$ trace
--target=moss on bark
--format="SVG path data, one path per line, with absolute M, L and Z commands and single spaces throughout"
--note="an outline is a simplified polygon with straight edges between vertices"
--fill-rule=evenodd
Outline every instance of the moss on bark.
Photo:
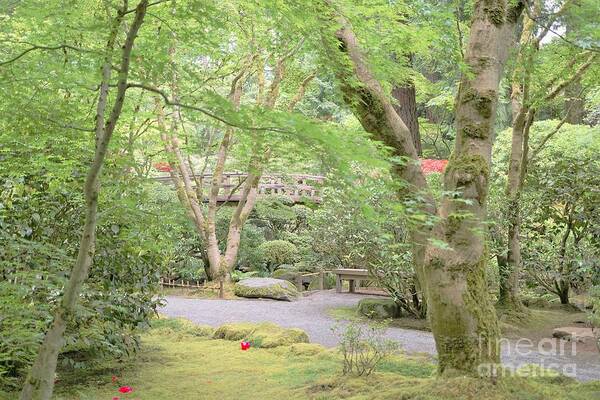
M 489 291 L 486 276 L 487 250 L 482 256 L 477 264 L 466 266 L 467 270 L 467 290 L 463 297 L 466 308 L 469 312 L 476 320 L 477 326 L 476 331 L 478 338 L 479 352 L 479 362 L 496 364 L 500 363 L 498 338 L 500 338 L 500 330 L 494 306 L 488 296 Z
M 462 264 L 452 268 L 453 273 L 462 275 L 466 282 L 466 288 L 463 293 L 462 298 L 464 306 L 446 304 L 439 295 L 433 295 L 430 300 L 438 304 L 431 309 L 435 310 L 433 316 L 436 321 L 436 344 L 439 356 L 439 372 L 445 376 L 464 375 L 464 374 L 479 375 L 481 371 L 479 367 L 484 366 L 483 371 L 492 370 L 486 366 L 500 363 L 499 355 L 498 340 L 500 333 L 493 305 L 487 296 L 488 290 L 485 274 L 485 254 L 478 262 L 471 264 Z M 444 315 L 435 315 L 436 312 Z
M 492 108 L 493 102 L 497 95 L 496 91 L 490 90 L 480 92 L 475 89 L 471 87 L 463 92 L 461 98 L 462 104 L 471 103 L 474 109 L 484 118 L 490 118 L 492 115 Z
M 453 155 L 450 159 L 445 171 L 446 178 L 456 175 L 457 183 L 462 184 L 467 183 L 479 176 L 483 176 L 487 180 L 489 177 L 490 169 L 487 161 L 481 155 L 474 154 L 457 156 Z
M 506 9 L 506 5 L 505 1 L 501 0 L 485 0 L 484 5 L 484 11 L 489 21 L 496 26 L 500 26 L 505 23 Z
M 465 124 L 462 129 L 462 134 L 468 137 L 475 138 L 484 139 L 488 137 L 490 133 L 490 126 L 486 123 L 472 123 L 470 124 Z

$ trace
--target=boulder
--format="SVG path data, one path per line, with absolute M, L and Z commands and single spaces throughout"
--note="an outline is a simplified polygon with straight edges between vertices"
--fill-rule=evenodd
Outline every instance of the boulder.
M 300 271 L 297 270 L 292 267 L 286 267 L 284 268 L 280 267 L 272 273 L 272 277 L 277 279 L 281 279 L 289 281 L 295 283 L 297 278 L 300 274 Z
M 569 341 L 585 343 L 589 341 L 595 341 L 595 336 L 592 328 L 580 327 L 561 327 L 553 330 L 553 337 Z
M 370 318 L 379 319 L 396 318 L 401 316 L 401 311 L 397 304 L 391 299 L 366 298 L 359 301 L 358 308 L 359 313 Z
M 234 287 L 234 292 L 236 296 L 250 298 L 269 298 L 277 300 L 291 301 L 295 300 L 301 295 L 293 284 L 286 280 L 270 278 L 247 278 L 236 283 Z

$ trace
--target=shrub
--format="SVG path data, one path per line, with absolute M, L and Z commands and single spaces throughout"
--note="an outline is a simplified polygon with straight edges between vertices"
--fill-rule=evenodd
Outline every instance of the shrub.
M 206 280 L 207 276 L 206 275 L 204 263 L 202 259 L 191 257 L 187 257 L 180 265 L 175 272 L 178 278 L 182 280 L 193 281 L 197 281 L 201 282 Z
M 259 275 L 258 271 L 254 271 L 244 272 L 238 270 L 234 270 L 231 274 L 231 279 L 234 283 L 238 282 L 243 279 L 255 277 Z
M 387 239 L 389 245 L 381 245 L 381 252 L 382 256 L 371 264 L 369 269 L 374 277 L 377 283 L 386 290 L 400 310 L 415 318 L 422 319 L 426 318 L 427 309 L 425 301 L 418 289 L 418 283 L 412 262 L 411 252 L 403 242 L 398 243 Z M 380 240 L 386 240 L 385 237 Z
M 305 219 L 301 212 L 296 212 L 297 206 L 292 206 L 291 200 L 286 197 L 270 197 L 261 199 L 257 202 L 255 206 L 249 222 L 256 225 L 264 227 L 264 235 L 267 240 L 281 239 L 280 235 L 284 232 L 289 232 L 297 230 L 301 225 Z
M 368 268 L 376 278 L 377 283 L 387 291 L 398 305 L 408 314 L 421 319 L 426 315 L 425 303 L 418 285 L 412 261 L 406 225 L 413 220 L 426 221 L 425 216 L 417 214 L 414 203 L 403 205 L 398 203 L 393 184 L 381 176 L 375 179 L 369 179 L 370 174 L 365 173 L 355 184 L 341 183 L 336 187 L 326 188 L 323 193 L 323 203 L 309 218 L 312 240 L 312 249 L 315 256 L 315 263 L 318 267 L 330 269 L 340 268 Z
M 308 335 L 302 330 L 295 328 L 286 329 L 272 323 L 262 323 L 258 324 L 252 323 L 232 323 L 220 326 L 214 333 L 213 338 L 237 341 L 242 340 L 248 341 L 255 347 L 272 348 L 282 346 L 286 346 L 298 343 L 309 343 Z
M 363 315 L 369 317 L 367 318 L 379 319 L 396 318 L 401 316 L 400 308 L 398 306 L 392 299 L 386 299 L 366 298 L 359 301 L 358 306 L 358 312 Z
M 241 234 L 237 259 L 237 268 L 244 270 L 252 270 L 255 265 L 260 264 L 257 251 L 258 247 L 265 241 L 265 227 L 259 226 L 251 223 L 255 221 L 248 220 L 244 225 Z M 219 242 L 221 252 L 225 251 L 229 226 L 234 209 L 231 205 L 219 208 L 217 216 L 217 235 Z
M 600 221 L 597 206 L 600 202 L 600 193 L 596 188 L 600 186 L 600 164 L 597 155 L 600 150 L 600 141 L 597 128 L 579 125 L 564 124 L 558 133 L 550 138 L 536 156 L 535 161 L 528 169 L 527 182 L 521 194 L 522 218 L 520 230 L 522 261 L 530 285 L 541 288 L 558 296 L 563 304 L 570 302 L 570 290 L 585 291 L 599 278 L 597 228 Z M 510 129 L 499 134 L 494 163 L 498 182 L 494 186 L 504 187 L 510 151 Z M 506 250 L 505 238 L 508 227 L 502 225 L 509 206 L 502 191 L 491 191 L 497 199 L 490 202 L 497 215 L 495 226 L 500 248 Z M 534 149 L 556 128 L 558 121 L 547 120 L 534 123 L 530 132 L 530 143 Z
M 387 326 L 385 322 L 373 323 L 367 326 L 362 325 L 352 320 L 340 334 L 338 328 L 334 326 L 333 331 L 341 335 L 339 347 L 339 350 L 343 357 L 343 375 L 350 374 L 361 376 L 368 376 L 373 372 L 377 365 L 394 353 L 398 351 L 399 347 L 398 343 L 384 336 Z
M 18 178 L 0 178 L 0 293 L 0 389 L 18 387 L 37 354 L 38 347 L 51 320 L 53 311 L 60 300 L 63 288 L 77 252 L 83 215 L 81 184 L 70 177 L 52 178 L 41 174 Z M 106 358 L 124 358 L 136 351 L 139 345 L 138 331 L 145 326 L 161 301 L 156 296 L 161 269 L 165 264 L 169 254 L 163 249 L 171 246 L 169 220 L 153 217 L 156 205 L 147 189 L 142 186 L 108 179 L 100 201 L 101 214 L 98 222 L 96 253 L 89 278 L 84 284 L 76 316 L 67 326 L 65 345 L 59 357 L 59 365 L 63 368 L 80 368 L 100 362 Z
M 265 267 L 271 272 L 278 266 L 284 264 L 291 264 L 295 262 L 298 256 L 298 248 L 293 244 L 283 240 L 274 240 L 265 242 L 259 246 L 258 250 L 259 258 Z

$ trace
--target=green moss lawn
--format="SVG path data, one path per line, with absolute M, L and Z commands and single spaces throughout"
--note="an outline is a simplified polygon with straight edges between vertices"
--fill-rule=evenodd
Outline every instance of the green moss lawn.
M 212 329 L 204 327 L 196 327 L 187 322 L 179 320 L 158 320 L 153 329 L 144 335 L 142 351 L 132 360 L 119 364 L 111 364 L 86 375 L 76 371 L 62 372 L 58 378 L 56 400 L 90 400 L 111 399 L 168 400 L 229 399 L 233 400 L 350 399 L 376 399 L 465 400 L 472 399 L 549 400 L 587 400 L 600 399 L 600 382 L 581 384 L 566 378 L 504 378 L 495 383 L 488 380 L 468 378 L 438 379 L 434 377 L 435 367 L 427 359 L 395 356 L 381 364 L 373 375 L 363 378 L 341 376 L 341 355 L 313 344 L 300 343 L 272 348 L 252 348 L 248 351 L 241 351 L 239 342 L 212 338 Z M 120 385 L 132 386 L 134 392 L 124 395 L 117 391 Z M 15 395 L 6 394 L 5 399 L 13 399 Z M 113 375 L 119 380 L 113 383 Z

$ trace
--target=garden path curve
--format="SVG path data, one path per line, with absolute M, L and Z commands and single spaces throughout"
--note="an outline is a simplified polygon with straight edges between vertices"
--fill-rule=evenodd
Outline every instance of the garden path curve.
M 284 327 L 294 327 L 302 329 L 308 333 L 311 342 L 330 347 L 337 345 L 338 337 L 330 329 L 337 324 L 341 324 L 327 312 L 332 308 L 354 306 L 366 296 L 361 294 L 339 293 L 332 291 L 316 291 L 294 302 L 285 302 L 257 299 L 221 300 L 189 298 L 172 296 L 166 296 L 166 304 L 160 312 L 171 317 L 184 317 L 196 323 L 214 326 L 232 322 L 272 322 Z M 527 347 L 527 343 L 519 343 L 513 340 L 503 343 L 502 350 L 503 363 L 517 367 L 524 364 L 535 364 L 569 373 L 575 368 L 577 380 L 600 380 L 600 355 L 596 352 L 572 353 L 570 345 L 566 346 L 563 355 L 540 353 L 537 346 Z M 409 353 L 424 353 L 435 355 L 435 344 L 431 333 L 422 331 L 397 328 L 388 328 L 387 336 L 399 342 L 404 350 Z

